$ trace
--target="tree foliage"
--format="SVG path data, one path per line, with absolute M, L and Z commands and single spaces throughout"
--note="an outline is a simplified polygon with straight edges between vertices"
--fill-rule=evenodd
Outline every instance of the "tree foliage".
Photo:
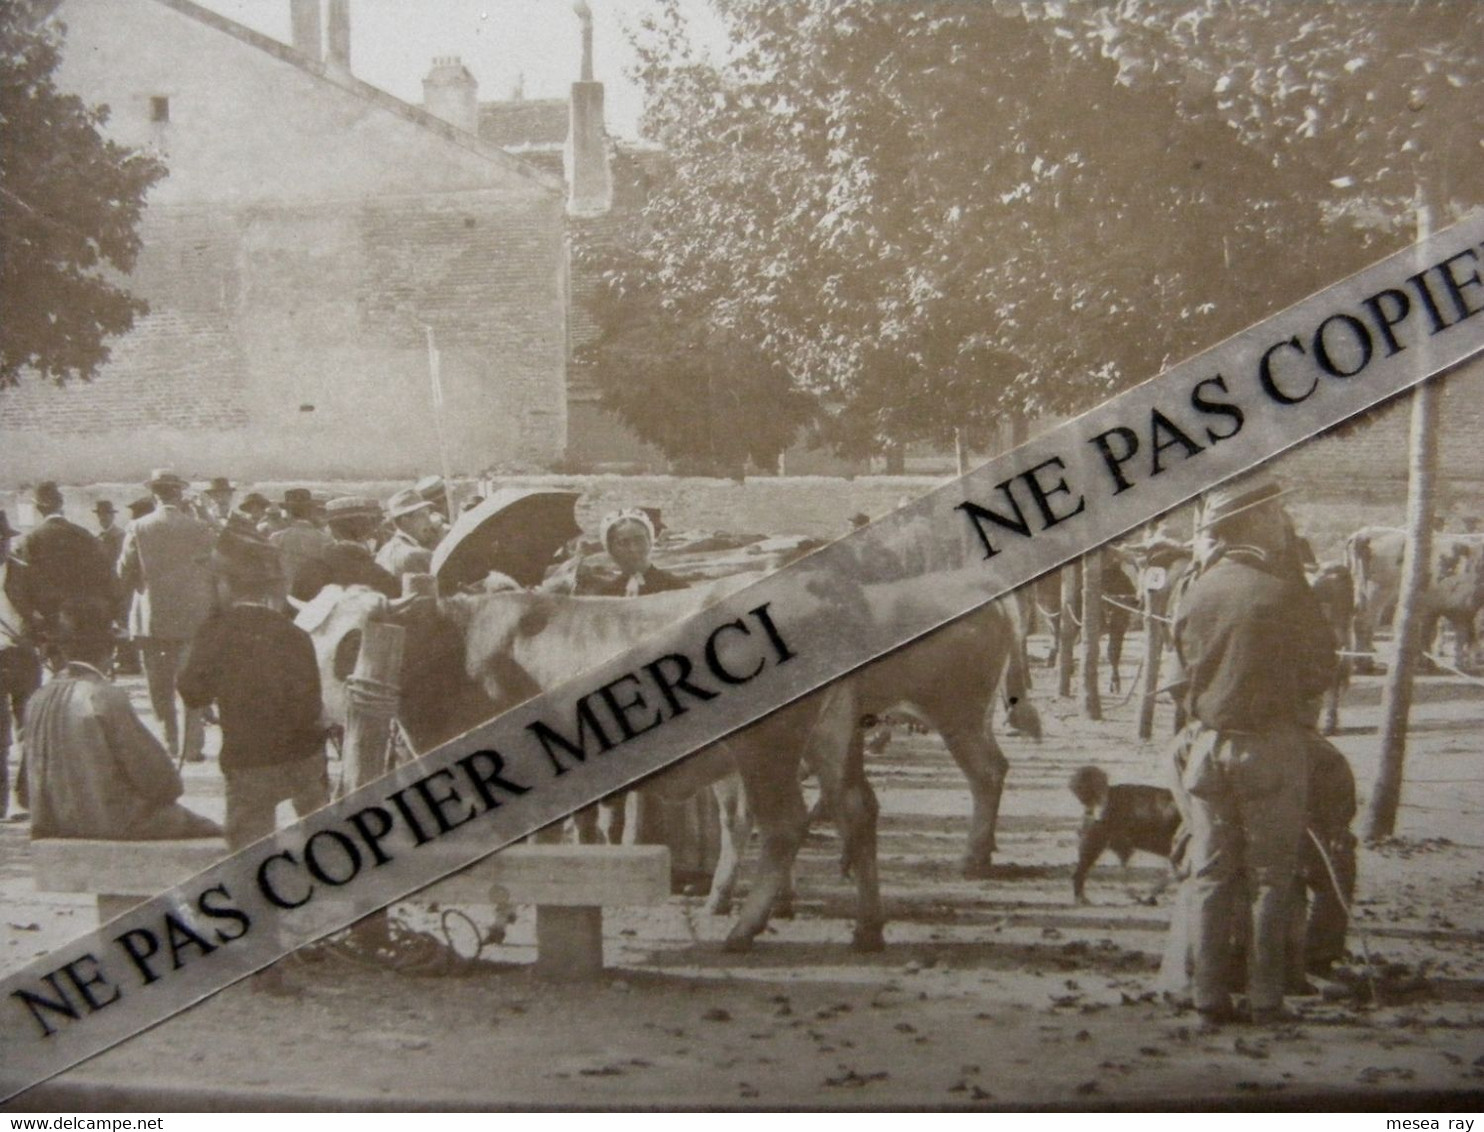
M 0 269 L 0 388 L 14 384 L 28 371 L 61 383 L 69 378 L 91 378 L 110 355 L 105 339 L 127 332 L 148 307 L 119 286 L 116 277 L 131 271 L 141 246 L 137 230 L 147 191 L 166 171 L 157 159 L 106 140 L 101 132 L 109 111 L 58 91 L 52 79 L 61 55 L 64 27 L 46 17 L 55 5 L 35 0 L 8 0 L 0 8 Z
M 824 437 L 856 454 L 907 441 L 983 440 L 1003 416 L 1078 411 L 1373 258 L 1423 171 L 1452 208 L 1477 191 L 1480 10 L 1453 5 L 1127 0 L 1111 5 L 952 0 L 928 4 L 853 0 L 715 0 L 730 41 L 724 58 L 706 58 L 690 39 L 683 0 L 660 0 L 635 37 L 646 100 L 645 129 L 671 159 L 651 193 L 629 265 L 608 274 L 614 292 L 646 295 L 694 339 L 753 344 L 819 402 Z

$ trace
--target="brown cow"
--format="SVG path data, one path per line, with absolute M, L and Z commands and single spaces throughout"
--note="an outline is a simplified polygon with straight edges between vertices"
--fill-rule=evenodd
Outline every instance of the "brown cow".
M 895 653 L 851 678 L 818 692 L 646 781 L 645 786 L 679 799 L 735 770 L 739 774 L 762 835 L 760 873 L 726 941 L 731 949 L 746 947 L 765 926 L 776 897 L 783 893 L 808 820 L 798 776 L 801 757 L 817 775 L 841 833 L 844 866 L 857 885 L 856 948 L 870 950 L 883 946 L 875 845 L 877 805 L 866 776 L 860 722 L 867 703 L 885 708 L 901 702 L 937 727 L 969 783 L 974 805 L 965 871 L 982 877 L 989 867 L 1007 762 L 989 733 L 989 706 L 1007 662 L 1020 654 L 1014 617 L 994 603 Z M 719 596 L 702 590 L 684 590 L 624 601 L 527 593 L 506 593 L 425 603 L 410 622 L 404 669 L 402 720 L 414 746 L 420 751 L 469 727 L 481 709 L 485 719 L 632 646 Z M 353 589 L 341 595 L 342 610 L 332 598 L 319 609 L 320 649 L 335 676 L 348 671 L 345 655 L 358 617 L 376 616 L 384 608 Z M 878 620 L 915 616 L 913 587 L 890 583 L 847 594 Z M 1022 685 L 1010 685 L 1020 713 L 1029 710 Z M 450 697 L 456 705 L 453 723 L 441 705 Z

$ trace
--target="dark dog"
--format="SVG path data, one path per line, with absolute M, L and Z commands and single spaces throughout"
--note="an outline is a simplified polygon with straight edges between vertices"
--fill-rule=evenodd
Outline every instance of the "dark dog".
M 1099 767 L 1088 765 L 1077 770 L 1070 779 L 1069 788 L 1086 809 L 1080 834 L 1078 861 L 1073 877 L 1074 897 L 1078 904 L 1085 904 L 1084 883 L 1091 868 L 1106 850 L 1111 848 L 1125 866 L 1135 849 L 1153 853 L 1168 859 L 1181 820 L 1170 790 L 1159 787 L 1123 784 L 1110 786 L 1106 775 Z

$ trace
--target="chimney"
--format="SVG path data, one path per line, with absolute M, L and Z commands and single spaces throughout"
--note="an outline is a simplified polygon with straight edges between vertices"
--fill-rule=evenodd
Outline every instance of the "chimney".
M 296 51 L 315 62 L 320 62 L 323 58 L 321 28 L 321 0 L 291 0 L 291 45 Z
M 431 70 L 423 80 L 424 110 L 468 133 L 478 134 L 479 118 L 476 80 L 457 56 L 435 57 Z
M 351 66 L 350 51 L 350 17 L 349 0 L 329 0 L 327 23 L 327 45 L 326 60 L 327 64 L 349 75 Z
M 593 80 L 593 32 L 591 11 L 585 0 L 576 0 L 573 7 L 581 23 L 582 43 L 581 79 L 571 86 L 569 131 L 564 157 L 565 170 L 568 187 L 568 212 L 577 216 L 595 216 L 605 214 L 612 205 L 612 186 L 608 158 L 607 137 L 604 124 L 604 89 L 602 83 Z

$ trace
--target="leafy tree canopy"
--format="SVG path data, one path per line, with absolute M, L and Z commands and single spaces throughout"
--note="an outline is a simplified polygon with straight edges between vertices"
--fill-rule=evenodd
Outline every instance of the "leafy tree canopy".
M 6 0 L 0 11 L 0 255 L 0 388 L 15 384 L 27 371 L 61 382 L 69 378 L 91 378 L 110 355 L 105 339 L 127 332 L 147 306 L 117 285 L 117 276 L 131 271 L 140 248 L 137 226 L 148 189 L 167 172 L 157 159 L 106 140 L 100 131 L 108 116 L 107 107 L 89 107 L 79 98 L 59 92 L 52 79 L 60 59 L 64 27 L 47 17 L 56 4 L 35 0 Z
M 1371 258 L 1422 180 L 1454 211 L 1478 196 L 1479 5 L 1124 0 L 1114 5 L 1014 2 L 883 3 L 872 0 L 714 0 L 730 36 L 725 59 L 704 58 L 691 41 L 681 0 L 659 0 L 635 37 L 647 100 L 645 130 L 669 156 L 623 264 L 609 264 L 609 295 L 642 295 L 692 341 L 748 343 L 819 402 L 825 436 L 845 451 L 869 452 L 884 443 L 983 436 L 1004 415 L 1079 410 Z

